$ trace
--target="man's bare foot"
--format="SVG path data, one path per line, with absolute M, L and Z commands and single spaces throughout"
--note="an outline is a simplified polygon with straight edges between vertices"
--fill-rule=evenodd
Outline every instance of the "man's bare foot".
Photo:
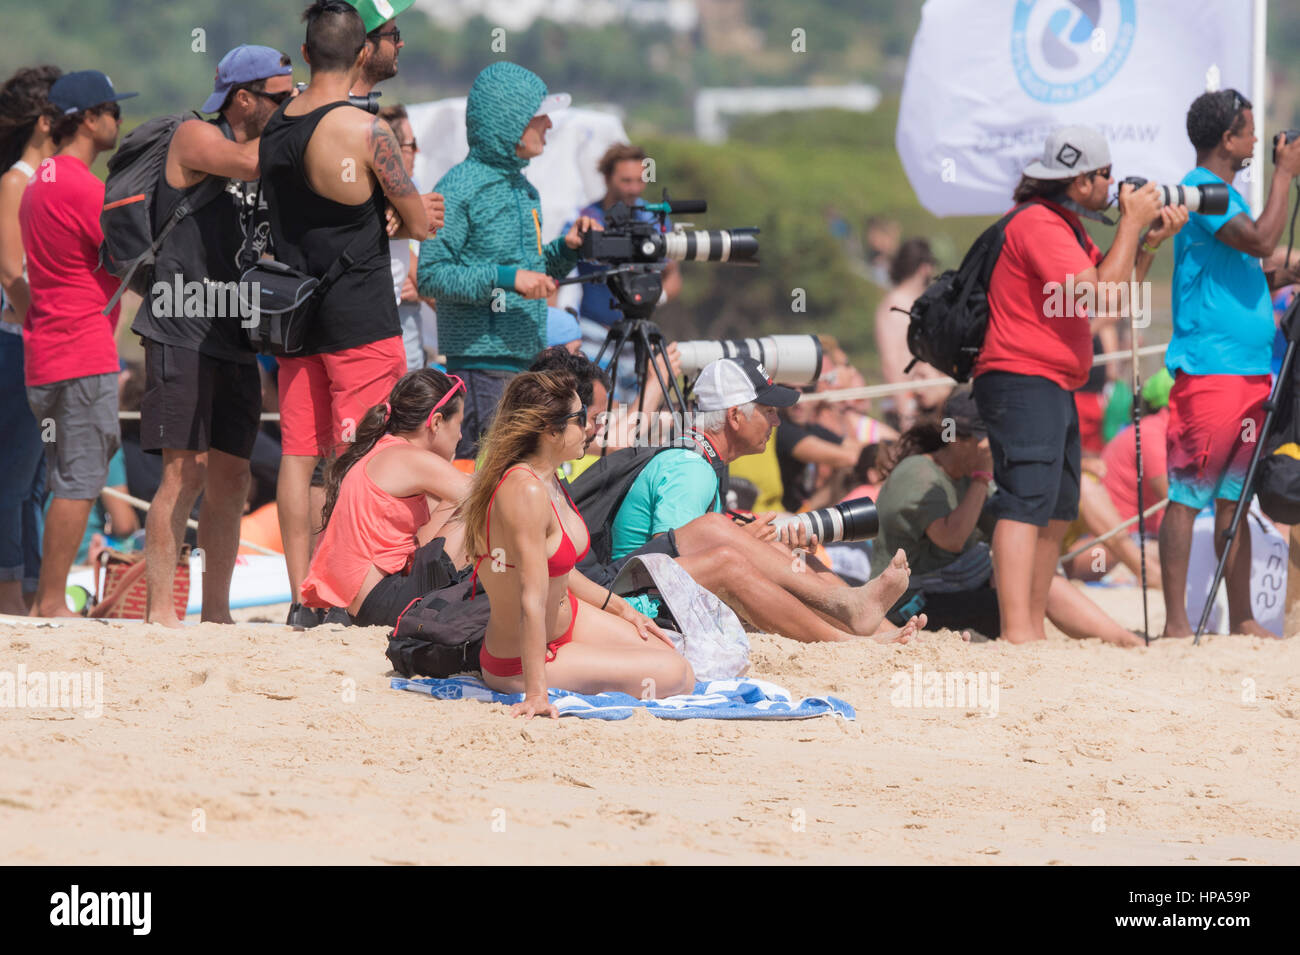
M 144 622 L 169 628 L 176 629 L 182 628 L 183 624 L 177 616 L 173 608 L 167 608 L 172 612 L 155 614 L 147 613 Z
M 76 617 L 80 615 L 69 609 L 64 601 L 60 600 L 58 604 L 34 602 L 28 616 L 44 618 L 67 617 Z
M 1245 635 L 1276 639 L 1277 635 L 1267 629 L 1252 618 L 1230 624 L 1230 632 L 1235 635 Z
M 1046 636 L 1044 632 L 1032 630 L 1022 631 L 1016 631 L 1004 629 L 1000 635 L 1000 639 L 1006 643 L 1015 644 L 1022 644 L 1045 640 Z
M 881 574 L 861 586 L 838 588 L 834 591 L 844 603 L 835 616 L 842 620 L 850 631 L 859 635 L 874 635 L 884 620 L 886 614 L 907 588 L 911 573 L 904 552 L 899 548 L 890 563 Z
M 224 613 L 226 614 L 209 616 L 205 615 L 201 616 L 201 622 L 208 623 L 226 624 L 229 625 L 235 622 L 229 613 Z
M 906 644 L 920 631 L 924 629 L 927 622 L 926 614 L 920 614 L 909 619 L 902 628 L 877 630 L 871 636 L 876 642 L 886 644 L 891 643 Z
M 1159 638 L 1161 639 L 1182 639 L 1194 637 L 1194 632 L 1190 625 L 1180 625 L 1167 623 Z

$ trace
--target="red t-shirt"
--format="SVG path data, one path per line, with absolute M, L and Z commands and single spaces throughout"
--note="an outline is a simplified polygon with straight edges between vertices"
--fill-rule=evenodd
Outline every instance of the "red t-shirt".
M 99 220 L 105 194 L 105 185 L 76 157 L 61 154 L 42 164 L 21 198 L 19 218 L 32 302 L 24 323 L 25 379 L 28 387 L 120 370 L 114 335 L 120 311 L 120 302 L 108 317 L 100 313 L 120 283 L 99 266 L 99 249 L 103 236 Z
M 1107 444 L 1101 456 L 1107 472 L 1102 482 L 1123 520 L 1137 515 L 1137 455 L 1134 429 L 1130 426 L 1124 429 Z M 1152 415 L 1144 415 L 1142 419 L 1142 450 L 1144 479 L 1144 507 L 1148 508 L 1160 499 L 1159 491 L 1153 481 L 1166 475 L 1166 440 L 1169 412 L 1167 407 Z M 1147 522 L 1148 533 L 1157 533 L 1164 510 L 1156 512 Z
M 1070 392 L 1085 384 L 1093 361 L 1088 311 L 1078 300 L 1068 302 L 1067 288 L 1053 289 L 1054 282 L 1065 286 L 1068 276 L 1078 276 L 1102 261 L 1102 253 L 1084 232 L 1087 251 L 1080 245 L 1070 224 L 1083 229 L 1076 214 L 1055 204 L 1038 202 L 1018 214 L 1007 227 L 1005 243 L 991 277 L 989 291 L 990 314 L 986 338 L 973 372 L 977 376 L 993 370 L 1047 378 Z

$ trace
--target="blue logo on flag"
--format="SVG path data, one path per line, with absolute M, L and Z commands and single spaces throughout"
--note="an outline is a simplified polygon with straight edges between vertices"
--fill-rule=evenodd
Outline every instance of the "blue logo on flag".
M 1136 0 L 1017 0 L 1014 13 L 1011 49 L 1012 63 L 1021 86 L 1030 97 L 1043 102 L 1058 104 L 1081 100 L 1105 86 L 1121 68 L 1133 44 L 1136 26 Z

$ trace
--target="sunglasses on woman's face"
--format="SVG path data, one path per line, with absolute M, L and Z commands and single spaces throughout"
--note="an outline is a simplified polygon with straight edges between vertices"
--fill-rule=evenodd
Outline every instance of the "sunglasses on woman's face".
M 588 408 L 584 403 L 578 410 L 564 416 L 560 419 L 561 425 L 565 424 L 572 419 L 576 419 L 579 426 L 585 430 L 588 422 Z

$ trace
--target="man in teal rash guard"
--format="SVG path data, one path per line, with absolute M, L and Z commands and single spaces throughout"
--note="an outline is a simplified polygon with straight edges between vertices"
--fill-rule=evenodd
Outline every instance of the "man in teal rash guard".
M 549 94 L 541 78 L 517 64 L 499 61 L 483 70 L 472 84 L 465 110 L 469 156 L 447 172 L 434 188 L 446 201 L 445 223 L 436 237 L 421 244 L 417 282 L 420 294 L 437 300 L 439 343 L 447 358 L 447 370 L 465 380 L 467 388 L 461 443 L 456 450 L 457 458 L 473 458 L 509 379 L 526 368 L 545 345 L 547 296 L 556 290 L 555 280 L 573 270 L 584 233 L 600 226 L 587 217 L 579 218 L 564 236 L 544 244 L 538 191 L 521 173 L 531 159 L 543 152 L 551 112 L 568 107 L 569 94 Z

